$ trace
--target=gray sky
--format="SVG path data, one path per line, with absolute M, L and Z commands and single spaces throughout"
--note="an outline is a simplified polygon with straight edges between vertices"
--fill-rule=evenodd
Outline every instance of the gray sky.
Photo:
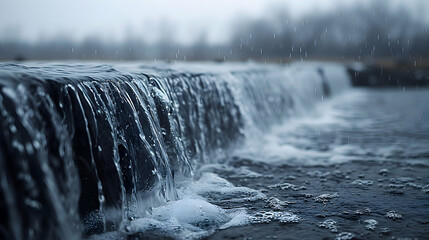
M 130 36 L 141 36 L 148 41 L 156 41 L 160 34 L 167 31 L 177 42 L 186 43 L 194 41 L 204 32 L 211 43 L 220 43 L 228 39 L 232 23 L 241 16 L 252 18 L 259 18 L 271 13 L 274 8 L 286 8 L 292 17 L 299 16 L 303 14 L 331 10 L 338 5 L 351 4 L 365 4 L 372 0 L 229 0 L 77 0 L 0 0 L 0 40 L 8 38 L 36 41 L 60 36 L 78 41 L 90 36 L 100 37 L 104 39 L 119 41 Z M 395 4 L 402 4 L 417 11 L 429 12 L 427 1 L 417 0 L 390 0 Z M 421 20 L 427 21 L 427 17 Z

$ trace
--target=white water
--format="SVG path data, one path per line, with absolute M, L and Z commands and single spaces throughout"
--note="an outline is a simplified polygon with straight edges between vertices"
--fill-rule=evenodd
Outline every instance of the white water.
M 344 92 L 332 98 L 324 100 L 306 112 L 302 112 L 274 126 L 263 133 L 254 129 L 248 133 L 246 142 L 233 151 L 232 155 L 238 158 L 273 165 L 331 165 L 350 161 L 368 160 L 387 161 L 404 161 L 428 164 L 425 145 L 429 144 L 427 136 L 429 129 L 425 123 L 421 123 L 421 119 L 426 119 L 428 115 L 427 107 L 420 105 L 410 109 L 394 108 L 390 115 L 378 110 L 372 111 L 378 108 L 386 109 L 391 104 L 392 97 L 406 99 L 410 102 L 418 102 L 423 99 L 428 99 L 429 94 L 427 90 L 404 92 L 393 90 L 379 92 L 363 89 L 353 89 Z M 210 235 L 213 231 L 227 227 L 259 222 L 280 221 L 283 217 L 291 221 L 302 221 L 299 216 L 286 212 L 267 212 L 250 214 L 246 209 L 234 208 L 234 203 L 244 204 L 259 200 L 281 206 L 282 202 L 275 199 L 267 199 L 263 193 L 253 189 L 236 187 L 226 180 L 217 176 L 215 172 L 220 171 L 227 172 L 231 178 L 244 176 L 251 181 L 269 177 L 254 172 L 244 167 L 232 167 L 226 164 L 217 163 L 201 165 L 195 181 L 187 181 L 182 183 L 179 188 L 179 201 L 154 210 L 151 215 L 146 216 L 143 221 L 133 221 L 132 226 L 135 231 L 146 229 L 151 224 L 149 219 L 160 221 L 164 219 L 161 229 L 168 236 L 179 239 L 196 238 Z M 422 129 L 422 139 L 404 137 L 404 133 L 409 132 L 408 126 L 413 119 L 416 124 Z M 201 221 L 212 222 L 207 229 L 196 227 Z M 387 133 L 398 131 L 397 136 L 383 136 Z M 386 107 L 382 104 L 375 106 L 371 103 L 385 101 Z M 395 142 L 391 146 L 385 144 L 388 140 Z M 424 157 L 419 159 L 413 159 L 415 155 Z M 215 205 L 227 206 L 226 210 Z M 195 215 L 195 212 L 202 212 L 202 215 Z M 399 117 L 405 113 L 406 119 Z M 181 230 L 177 232 L 178 225 Z
M 265 195 L 259 191 L 243 187 L 237 187 L 215 174 L 216 170 L 230 171 L 232 176 L 245 176 L 251 179 L 256 179 L 262 176 L 245 168 L 233 168 L 220 163 L 214 163 L 232 155 L 272 164 L 282 163 L 321 164 L 328 154 L 323 152 L 300 149 L 290 144 L 281 144 L 289 134 L 299 130 L 303 126 L 308 125 L 324 127 L 342 123 L 337 115 L 342 114 L 335 110 L 335 101 L 348 101 L 352 104 L 360 95 L 356 93 L 351 95 L 341 94 L 349 88 L 348 78 L 344 68 L 338 65 L 323 65 L 324 73 L 334 96 L 331 100 L 325 96 L 320 86 L 320 76 L 316 70 L 321 65 L 317 64 L 293 64 L 277 74 L 270 74 L 268 79 L 251 78 L 245 83 L 231 76 L 230 83 L 246 121 L 243 131 L 246 141 L 242 144 L 237 144 L 234 149 L 228 149 L 229 153 L 222 152 L 219 156 L 211 155 L 212 159 L 203 164 L 197 163 L 197 168 L 193 179 L 176 180 L 176 188 L 178 195 L 178 200 L 134 214 L 135 218 L 129 222 L 125 228 L 126 234 L 147 233 L 153 233 L 177 239 L 193 239 L 208 236 L 217 230 L 251 223 L 272 221 L 291 222 L 300 222 L 300 217 L 288 212 L 267 212 L 249 215 L 246 209 L 233 207 L 234 203 L 240 204 L 262 200 L 267 200 Z M 279 102 L 283 93 L 286 99 L 292 99 L 293 105 L 283 106 L 285 109 L 276 109 L 271 106 L 282 106 Z M 98 239 L 117 238 L 119 233 L 115 232 L 93 237 Z M 331 157 L 329 163 L 340 162 L 339 158 Z M 290 141 L 306 141 L 303 137 L 301 140 L 297 138 Z M 270 123 L 274 123 L 273 127 L 266 127 Z M 249 84 L 254 87 L 248 89 Z M 228 206 L 227 210 L 221 207 Z M 266 112 L 265 116 L 260 112 Z

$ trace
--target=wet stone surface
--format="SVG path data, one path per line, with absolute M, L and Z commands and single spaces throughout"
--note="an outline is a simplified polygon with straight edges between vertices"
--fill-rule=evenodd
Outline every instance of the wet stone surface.
M 265 194 L 266 198 L 254 201 L 237 203 L 220 202 L 223 208 L 242 207 L 246 209 L 252 220 L 249 225 L 228 228 L 216 232 L 206 239 L 392 239 L 411 238 L 426 239 L 429 235 L 429 195 L 428 191 L 429 177 L 429 167 L 422 165 L 396 162 L 356 161 L 330 166 L 317 166 L 305 167 L 285 166 L 275 167 L 271 165 L 240 159 L 235 159 L 228 164 L 237 169 L 244 168 L 253 172 L 254 178 L 233 176 L 228 171 L 214 170 L 219 176 L 228 180 L 236 186 L 242 186 L 258 190 Z

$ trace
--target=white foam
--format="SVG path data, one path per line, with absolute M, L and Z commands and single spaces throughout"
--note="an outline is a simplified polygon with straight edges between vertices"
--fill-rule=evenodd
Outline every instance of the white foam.
M 205 172 L 201 176 L 197 181 L 182 182 L 178 188 L 178 192 L 180 200 L 170 202 L 163 206 L 153 208 L 150 213 L 146 213 L 143 217 L 132 220 L 126 228 L 129 233 L 134 233 L 149 232 L 153 231 L 164 236 L 176 239 L 192 239 L 201 238 L 209 235 L 218 229 L 223 229 L 234 226 L 244 225 L 249 222 L 249 216 L 244 209 L 239 208 L 233 209 L 224 209 L 209 202 L 220 202 L 224 201 L 233 202 L 248 201 L 265 198 L 265 195 L 255 190 L 243 187 L 236 187 L 226 180 L 213 173 Z
M 302 219 L 296 215 L 292 213 L 288 212 L 270 211 L 260 211 L 250 218 L 250 222 L 253 223 L 269 223 L 273 221 L 277 221 L 281 223 L 297 223 L 301 221 Z
M 266 196 L 260 192 L 256 190 L 245 187 L 235 187 L 233 184 L 213 173 L 207 172 L 203 172 L 199 180 L 191 183 L 186 186 L 181 188 L 181 191 L 179 191 L 179 196 L 184 197 L 197 195 L 197 196 L 206 198 L 212 202 L 219 202 L 219 203 L 227 201 L 230 202 L 246 202 L 259 200 L 265 198 Z
M 316 136 L 326 132 L 330 133 L 336 131 L 334 129 L 350 127 L 351 122 L 346 119 L 352 117 L 346 106 L 354 106 L 365 98 L 365 91 L 353 90 L 326 101 L 305 113 L 300 116 L 294 117 L 277 126 L 273 126 L 268 132 L 253 136 L 248 137 L 244 146 L 235 151 L 236 155 L 242 158 L 278 165 L 284 164 L 293 165 L 308 165 L 335 164 L 358 159 L 368 154 L 368 150 L 353 144 L 346 144 L 339 142 L 327 142 L 326 148 L 319 149 L 317 143 L 312 140 L 312 136 Z M 373 123 L 371 121 L 363 119 L 357 123 L 357 128 L 364 128 Z
M 127 229 L 131 232 L 145 232 L 155 230 L 159 233 L 164 233 L 166 236 L 178 239 L 199 238 L 208 235 L 218 228 L 223 228 L 245 224 L 246 215 L 244 211 L 235 210 L 225 210 L 202 199 L 193 199 L 189 198 L 171 202 L 164 206 L 153 209 L 152 213 L 146 217 L 137 219 L 132 221 Z

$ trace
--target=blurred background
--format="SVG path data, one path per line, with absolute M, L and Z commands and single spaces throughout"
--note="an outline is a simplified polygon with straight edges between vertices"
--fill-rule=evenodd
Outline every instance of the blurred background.
M 429 1 L 425 0 L 307 0 L 303 1 L 275 0 L 199 0 L 180 0 L 176 1 L 164 0 L 123 0 L 119 1 L 107 0 L 76 0 L 72 1 L 58 0 L 0 0 L 0 60 L 64 60 L 68 59 L 87 60 L 103 60 L 200 61 L 204 60 L 217 61 L 245 61 L 249 60 L 273 62 L 303 61 L 307 60 L 382 61 L 418 65 L 425 65 L 429 56 Z

